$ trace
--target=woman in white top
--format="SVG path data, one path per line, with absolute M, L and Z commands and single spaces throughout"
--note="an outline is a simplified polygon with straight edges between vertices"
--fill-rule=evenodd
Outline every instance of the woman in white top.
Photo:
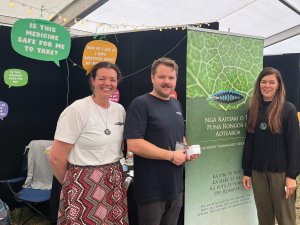
M 123 129 L 125 114 L 125 110 L 120 104 L 110 101 L 109 98 L 116 89 L 118 81 L 122 78 L 119 68 L 115 65 L 107 62 L 100 62 L 93 67 L 90 73 L 90 83 L 93 94 L 92 95 L 76 101 L 63 111 L 58 121 L 53 144 L 49 157 L 56 178 L 62 185 L 57 224 L 123 224 L 127 225 L 128 221 L 126 189 L 124 183 L 123 172 L 119 160 L 123 157 L 121 147 L 123 139 Z

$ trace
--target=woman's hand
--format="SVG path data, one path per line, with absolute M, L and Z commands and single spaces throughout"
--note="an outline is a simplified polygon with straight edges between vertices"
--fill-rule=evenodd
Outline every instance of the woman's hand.
M 246 190 L 250 190 L 251 188 L 251 177 L 247 176 L 244 176 L 242 180 L 244 187 Z
M 293 195 L 296 190 L 297 186 L 297 184 L 296 180 L 288 177 L 286 177 L 286 188 L 285 186 L 286 199 L 287 199 Z

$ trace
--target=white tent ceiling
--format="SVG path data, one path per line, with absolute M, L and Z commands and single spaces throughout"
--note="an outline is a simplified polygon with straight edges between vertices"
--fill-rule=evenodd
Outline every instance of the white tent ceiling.
M 7 25 L 13 24 L 17 19 L 28 18 L 36 18 L 49 19 L 55 16 L 57 12 L 61 11 L 61 10 L 74 0 L 38 0 L 34 1 L 30 0 L 20 0 L 16 1 L 4 0 L 0 0 L 0 23 Z
M 20 0 L 16 1 L 5 0 L 0 2 L 0 23 L 7 24 L 13 24 L 16 19 L 21 18 L 36 18 L 43 17 L 45 20 L 52 16 L 52 21 L 59 23 L 67 27 L 71 27 L 70 31 L 72 35 L 92 34 L 103 34 L 130 31 L 134 30 L 157 29 L 164 29 L 172 27 L 185 27 L 190 24 L 200 24 L 212 22 L 219 22 L 219 29 L 222 31 L 248 35 L 257 36 L 265 38 L 265 54 L 279 54 L 300 52 L 300 0 L 199 0 L 85 0 Z M 15 6 L 9 6 L 9 2 L 13 2 Z M 31 7 L 32 11 L 30 15 L 28 11 Z

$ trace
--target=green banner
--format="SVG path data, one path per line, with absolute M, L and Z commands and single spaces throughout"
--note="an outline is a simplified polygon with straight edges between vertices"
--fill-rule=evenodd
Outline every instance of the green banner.
M 200 144 L 202 152 L 200 158 L 195 161 L 186 163 L 185 204 L 185 225 L 258 225 L 256 211 L 252 191 L 245 191 L 242 185 L 243 172 L 241 168 L 241 159 L 244 142 L 248 103 L 253 90 L 256 77 L 262 68 L 263 58 L 263 40 L 258 39 L 211 32 L 189 31 L 187 45 L 187 95 L 186 107 L 187 121 L 187 137 L 189 144 Z

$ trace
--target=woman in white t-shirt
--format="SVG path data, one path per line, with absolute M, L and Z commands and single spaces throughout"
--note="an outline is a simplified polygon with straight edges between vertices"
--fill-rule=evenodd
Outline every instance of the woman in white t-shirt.
M 96 224 L 128 224 L 127 199 L 123 173 L 119 160 L 123 157 L 121 147 L 123 139 L 123 129 L 125 114 L 125 110 L 120 104 L 110 101 L 109 99 L 116 89 L 118 81 L 122 78 L 119 68 L 115 65 L 107 62 L 100 62 L 93 67 L 90 73 L 90 83 L 93 94 L 92 95 L 76 101 L 63 111 L 58 121 L 53 144 L 49 157 L 56 178 L 62 185 L 57 224 L 87 224 L 91 225 Z

